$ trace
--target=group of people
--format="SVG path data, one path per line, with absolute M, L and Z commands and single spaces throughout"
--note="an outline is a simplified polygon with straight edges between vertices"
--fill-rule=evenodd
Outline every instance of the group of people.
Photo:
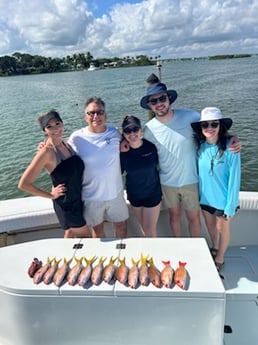
M 134 116 L 125 116 L 122 123 L 122 132 L 115 128 L 106 124 L 107 117 L 104 100 L 97 97 L 90 97 L 85 103 L 85 118 L 87 126 L 74 132 L 66 143 L 62 137 L 64 128 L 62 120 L 56 110 L 51 110 L 39 117 L 39 124 L 47 136 L 47 141 L 38 152 L 20 179 L 19 188 L 32 194 L 53 199 L 54 207 L 61 225 L 65 231 L 65 237 L 105 237 L 104 221 L 113 222 L 115 236 L 123 238 L 127 236 L 126 221 L 128 217 L 128 210 L 124 195 L 122 174 L 124 173 L 127 196 L 144 237 L 157 237 L 157 225 L 162 201 L 169 212 L 171 230 L 174 237 L 182 237 L 181 222 L 181 210 L 185 211 L 190 236 L 198 238 L 201 234 L 200 207 L 201 208 L 212 244 L 211 251 L 218 270 L 223 266 L 225 253 L 230 241 L 230 221 L 239 206 L 240 174 L 240 143 L 237 137 L 229 135 L 228 131 L 232 124 L 232 119 L 224 118 L 219 108 L 211 107 L 203 109 L 201 114 L 189 109 L 172 109 L 171 104 L 177 99 L 177 91 L 167 89 L 165 84 L 158 81 L 147 87 L 146 95 L 140 101 L 141 107 L 153 112 L 154 117 L 142 127 L 140 120 Z M 34 184 L 37 175 L 44 168 L 49 172 L 53 186 L 51 192 L 43 191 Z

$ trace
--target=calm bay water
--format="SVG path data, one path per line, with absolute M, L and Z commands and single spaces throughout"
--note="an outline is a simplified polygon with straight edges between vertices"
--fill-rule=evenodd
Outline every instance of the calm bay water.
M 139 106 L 139 100 L 145 93 L 146 78 L 152 73 L 159 74 L 156 66 L 100 70 L 92 72 L 85 71 L 41 75 L 0 78 L 0 200 L 11 199 L 27 195 L 17 189 L 17 183 L 22 173 L 34 155 L 38 144 L 44 137 L 37 124 L 37 114 L 55 107 L 60 113 L 64 121 L 67 138 L 72 131 L 86 125 L 83 117 L 85 100 L 92 95 L 100 96 L 106 101 L 108 117 L 108 122 L 119 127 L 125 114 L 135 115 L 141 118 L 143 123 L 148 120 L 148 113 Z M 162 80 L 171 88 L 176 89 L 178 93 L 178 98 L 174 104 L 174 108 L 192 108 L 198 111 L 207 106 L 216 106 L 220 108 L 226 117 L 231 117 L 234 122 L 231 132 L 237 134 L 242 143 L 242 177 L 241 190 L 252 191 L 258 191 L 258 138 L 257 134 L 258 116 L 257 96 L 258 92 L 258 57 L 212 61 L 205 60 L 179 61 L 163 64 L 161 72 Z M 50 182 L 46 173 L 42 173 L 36 182 L 43 188 L 48 188 Z

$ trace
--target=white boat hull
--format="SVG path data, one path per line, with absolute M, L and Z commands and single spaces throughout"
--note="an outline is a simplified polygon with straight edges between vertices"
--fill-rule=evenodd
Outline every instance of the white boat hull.
M 231 243 L 226 255 L 225 265 L 219 277 L 209 253 L 209 241 L 203 224 L 202 229 L 202 238 L 198 239 L 187 238 L 188 234 L 185 218 L 182 219 L 185 238 L 179 239 L 170 238 L 167 210 L 162 210 L 158 225 L 159 239 L 143 239 L 130 209 L 130 218 L 128 222 L 128 240 L 111 239 L 113 235 L 112 227 L 107 223 L 105 228 L 108 239 L 104 240 L 85 239 L 81 240 L 63 239 L 63 233 L 58 224 L 50 200 L 34 197 L 24 199 L 0 201 L 0 247 L 0 289 L 0 345 L 58 345 L 83 344 L 98 345 L 113 344 L 126 345 L 133 344 L 148 345 L 160 343 L 164 345 L 194 343 L 201 345 L 211 344 L 222 345 L 252 345 L 257 342 L 258 336 L 257 324 L 258 316 L 257 298 L 258 292 L 258 193 L 252 192 L 240 192 L 241 209 L 232 221 L 231 236 Z M 188 292 L 175 288 L 171 290 L 141 287 L 134 290 L 117 284 L 111 285 L 103 283 L 95 289 L 83 289 L 78 286 L 72 287 L 66 284 L 58 289 L 52 284 L 46 287 L 44 283 L 37 285 L 33 284 L 25 271 L 35 255 L 45 260 L 47 256 L 68 257 L 81 254 L 72 247 L 77 241 L 86 245 L 84 255 L 126 255 L 128 261 L 133 257 L 137 258 L 141 251 L 154 256 L 160 266 L 162 260 L 170 259 L 176 261 L 184 257 L 188 263 L 191 279 Z M 126 244 L 128 251 L 113 253 L 116 241 Z

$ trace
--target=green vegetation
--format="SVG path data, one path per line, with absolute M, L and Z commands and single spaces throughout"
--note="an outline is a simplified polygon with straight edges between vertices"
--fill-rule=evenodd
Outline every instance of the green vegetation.
M 242 58 L 251 57 L 251 54 L 220 55 L 210 56 L 208 57 L 172 59 L 161 60 L 159 56 L 153 57 L 149 57 L 145 55 L 139 55 L 135 57 L 127 56 L 123 58 L 116 57 L 110 58 L 101 58 L 95 59 L 90 52 L 70 55 L 62 58 L 54 58 L 15 52 L 12 56 L 4 56 L 0 57 L 0 76 L 8 76 L 30 74 L 50 73 L 57 72 L 74 71 L 88 69 L 91 64 L 98 68 L 114 68 L 121 67 L 142 66 L 158 64 L 156 62 L 183 60 L 194 60 L 205 59 L 214 60 L 223 59 Z
M 220 55 L 210 56 L 209 59 L 211 60 L 226 59 L 238 58 L 242 58 L 251 57 L 251 54 L 237 54 L 233 55 Z
M 75 54 L 61 58 L 53 58 L 36 55 L 24 54 L 16 52 L 11 56 L 4 56 L 0 57 L 0 76 L 8 76 L 30 74 L 48 73 L 81 70 L 89 68 L 90 64 L 94 64 L 94 66 L 99 68 L 120 67 L 139 66 L 156 64 L 158 57 L 150 58 L 144 55 L 133 57 L 128 56 L 123 58 L 116 57 L 108 59 L 104 58 L 98 59 L 94 59 L 90 52 Z

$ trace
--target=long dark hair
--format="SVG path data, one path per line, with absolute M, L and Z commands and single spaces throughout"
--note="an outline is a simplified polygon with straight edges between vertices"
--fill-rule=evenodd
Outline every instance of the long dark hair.
M 219 155 L 221 157 L 226 149 L 228 140 L 233 136 L 229 134 L 227 129 L 225 125 L 222 121 L 218 121 L 220 122 L 220 126 L 218 135 L 218 139 L 217 143 L 216 143 L 218 147 Z M 197 147 L 197 153 L 199 153 L 200 148 L 201 144 L 205 142 L 207 140 L 206 139 L 202 132 L 201 123 L 196 127 L 196 128 L 194 132 L 193 137 Z

